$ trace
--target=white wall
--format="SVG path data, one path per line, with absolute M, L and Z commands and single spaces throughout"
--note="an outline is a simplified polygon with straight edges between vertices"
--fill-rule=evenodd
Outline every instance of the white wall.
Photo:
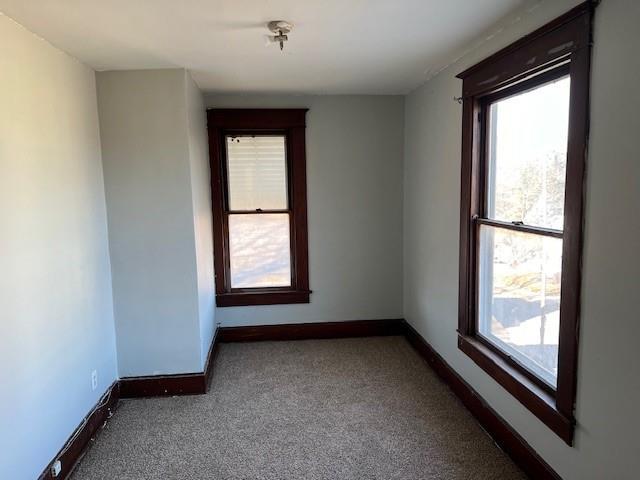
M 574 449 L 567 446 L 460 351 L 456 343 L 458 280 L 458 251 L 461 137 L 461 108 L 451 97 L 460 95 L 461 85 L 455 74 L 564 12 L 579 2 L 571 1 L 547 1 L 409 95 L 405 104 L 404 279 L 404 305 L 406 318 L 457 371 L 566 479 L 636 479 L 640 464 L 637 436 L 640 426 L 637 408 L 640 403 L 640 350 L 637 346 L 640 329 L 637 304 L 640 273 L 640 261 L 637 253 L 640 235 L 640 145 L 637 141 L 640 67 L 637 49 L 640 44 L 640 3 L 632 0 L 604 0 L 596 12 L 592 83 L 591 136 L 587 166 L 585 239 L 577 410 L 577 428 Z
M 0 478 L 22 480 L 36 478 L 117 376 L 107 229 L 94 72 L 0 14 L 0 305 Z M 92 391 L 91 371 L 98 370 L 98 388 Z
M 183 69 L 101 72 L 97 74 L 98 96 L 106 195 L 107 201 L 119 372 L 120 376 L 135 376 L 195 372 L 202 371 L 203 361 L 201 331 L 207 331 L 201 325 L 192 183 L 190 146 L 193 150 L 193 163 L 197 163 L 198 149 L 197 135 L 190 143 L 188 118 L 198 121 L 195 114 L 187 109 L 187 75 Z
M 199 319 L 200 323 L 201 357 L 203 368 L 212 341 L 215 329 L 215 290 L 213 260 L 212 215 L 210 173 L 206 117 L 203 95 L 189 74 L 185 72 L 185 79 L 187 110 L 189 157 L 191 178 L 197 278 Z
M 402 318 L 402 192 L 403 98 L 398 96 L 225 96 L 209 95 L 205 97 L 207 107 L 234 108 L 308 108 L 306 128 L 310 288 L 313 292 L 310 304 L 297 305 L 218 308 L 216 319 L 226 326 L 390 318 Z

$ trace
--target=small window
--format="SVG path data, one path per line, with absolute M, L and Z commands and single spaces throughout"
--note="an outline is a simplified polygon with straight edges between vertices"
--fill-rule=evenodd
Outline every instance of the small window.
M 582 236 L 583 188 L 588 126 L 589 75 L 593 5 L 589 1 L 459 75 L 463 80 L 463 131 L 461 193 L 459 332 L 458 345 L 466 354 L 570 445 L 573 439 L 577 357 L 577 344 Z
M 304 110 L 209 110 L 209 124 L 211 155 L 217 302 L 218 306 L 229 306 L 308 302 L 309 298 L 307 265 L 306 224 L 306 188 L 304 140 Z

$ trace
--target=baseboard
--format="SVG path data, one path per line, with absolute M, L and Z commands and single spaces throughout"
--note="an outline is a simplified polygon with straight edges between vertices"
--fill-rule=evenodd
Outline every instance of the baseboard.
M 152 397 L 163 396 L 192 395 L 205 394 L 208 390 L 209 385 L 213 374 L 213 367 L 216 354 L 217 356 L 220 335 L 217 329 L 212 340 L 208 353 L 204 371 L 195 373 L 130 377 L 124 377 L 120 379 L 120 398 L 127 398 Z
M 55 480 L 63 480 L 67 478 L 86 451 L 92 439 L 98 430 L 106 421 L 116 409 L 119 398 L 119 382 L 117 381 L 110 386 L 97 404 L 96 404 L 70 437 L 62 448 L 38 478 L 40 480 L 54 480 L 51 469 L 55 461 L 59 460 L 61 463 L 61 471 L 59 475 L 55 477 Z
M 205 379 L 205 389 L 204 393 L 208 392 L 211 382 L 213 376 L 215 361 L 217 357 L 219 352 L 220 340 L 220 328 L 216 327 L 208 353 L 206 362 L 205 363 L 204 373 Z
M 290 340 L 319 339 L 375 336 L 404 335 L 404 321 L 400 319 L 386 319 L 382 320 L 367 320 L 336 322 L 327 322 L 292 324 L 265 325 L 259 326 L 220 327 L 220 342 L 277 341 Z
M 458 374 L 447 363 L 412 326 L 405 322 L 405 336 L 409 342 L 456 395 L 493 439 L 530 478 L 537 480 L 544 480 L 548 479 L 559 480 L 562 479 L 507 422 L 493 410 L 479 394 Z
M 202 394 L 206 392 L 206 383 L 204 373 L 192 373 L 188 374 L 162 375 L 133 377 L 125 377 L 120 380 L 121 398 L 130 398 Z
M 88 447 L 92 437 L 115 409 L 119 398 L 200 394 L 207 393 L 212 376 L 215 360 L 221 342 L 238 342 L 276 340 L 291 340 L 403 335 L 439 376 L 446 383 L 494 440 L 530 478 L 538 480 L 560 480 L 561 478 L 506 421 L 495 412 L 473 388 L 457 374 L 414 328 L 402 319 L 375 320 L 240 327 L 219 327 L 214 335 L 203 373 L 124 378 L 112 385 L 105 394 L 106 400 L 102 406 L 100 401 L 77 429 L 54 459 L 62 461 L 62 472 L 55 480 L 65 479 L 73 469 Z M 51 473 L 52 460 L 38 480 L 53 480 Z

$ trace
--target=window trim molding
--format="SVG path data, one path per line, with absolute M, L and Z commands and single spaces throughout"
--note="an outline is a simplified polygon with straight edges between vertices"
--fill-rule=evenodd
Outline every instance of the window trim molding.
M 309 109 L 208 109 L 207 114 L 210 164 L 211 168 L 211 188 L 213 219 L 214 264 L 216 291 L 216 306 L 221 307 L 305 303 L 309 303 L 310 299 L 308 272 L 308 240 L 306 174 L 306 113 Z M 290 224 L 292 285 L 288 287 L 274 287 L 241 289 L 231 288 L 228 267 L 229 255 L 226 223 L 225 190 L 226 183 L 224 171 L 226 152 L 224 137 L 228 133 L 266 134 L 280 133 L 287 137 L 287 157 Z
M 575 424 L 574 412 L 576 392 L 584 192 L 584 174 L 588 142 L 590 65 L 593 15 L 597 1 L 587 1 L 456 76 L 463 80 L 462 142 L 459 283 L 458 347 L 462 351 L 568 444 L 572 446 Z M 553 77 L 562 69 L 566 69 L 571 77 L 564 228 L 561 233 L 563 244 L 557 389 L 544 388 L 540 381 L 499 351 L 488 347 L 477 334 L 477 253 L 479 224 L 488 222 L 481 217 L 484 180 L 484 133 L 483 102 L 509 92 L 523 90 L 549 76 Z M 531 231 L 537 234 L 558 235 L 549 229 L 541 229 L 547 232 Z

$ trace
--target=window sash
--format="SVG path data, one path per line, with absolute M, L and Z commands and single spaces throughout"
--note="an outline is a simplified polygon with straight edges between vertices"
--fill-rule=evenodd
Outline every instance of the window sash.
M 529 233 L 545 234 L 551 236 L 561 236 L 562 230 L 536 225 L 529 225 L 524 223 L 503 221 L 489 216 L 489 208 L 490 160 L 491 155 L 489 142 L 490 124 L 491 120 L 490 115 L 491 106 L 497 102 L 526 93 L 565 77 L 571 77 L 570 64 L 567 59 L 557 64 L 550 66 L 545 70 L 496 92 L 479 97 L 478 101 L 479 107 L 480 133 L 480 175 L 481 181 L 479 187 L 479 215 L 474 218 L 488 225 L 499 226 Z
M 289 141 L 286 131 L 244 131 L 226 130 L 222 132 L 224 140 L 222 144 L 224 149 L 222 162 L 223 198 L 223 205 L 224 239 L 229 253 L 225 256 L 225 289 L 230 292 L 245 293 L 271 291 L 278 292 L 287 291 L 296 287 L 296 280 L 294 255 L 295 251 L 293 243 L 295 234 L 292 218 L 292 197 L 290 177 L 291 171 L 289 148 Z M 284 286 L 238 287 L 233 287 L 231 280 L 231 267 L 229 219 L 230 215 L 245 215 L 247 214 L 256 215 L 287 214 L 289 218 L 289 253 L 291 277 L 290 285 Z M 286 173 L 285 177 L 287 197 L 287 209 L 279 209 L 234 210 L 230 208 L 229 159 L 226 140 L 230 136 L 238 137 L 247 136 L 283 136 L 285 140 L 285 157 Z
M 494 228 L 500 228 L 512 231 L 561 239 L 563 238 L 563 230 L 528 224 L 521 222 L 499 220 L 489 216 L 490 175 L 491 175 L 489 135 L 491 118 L 491 106 L 500 101 L 529 92 L 561 78 L 569 76 L 569 64 L 565 62 L 561 64 L 498 92 L 481 98 L 480 102 L 481 136 L 482 147 L 480 164 L 482 181 L 479 194 L 481 199 L 479 203 L 482 216 L 478 215 L 473 217 L 475 246 L 474 250 L 478 251 L 476 270 L 479 276 L 480 252 L 480 229 L 482 225 Z M 473 284 L 475 292 L 474 318 L 473 333 L 478 340 L 541 388 L 551 394 L 555 394 L 556 387 L 551 385 L 545 378 L 539 375 L 526 365 L 526 358 L 518 351 L 505 343 L 499 344 L 484 336 L 480 331 L 479 322 L 479 299 L 482 279 L 478 276 Z
M 537 232 L 531 232 L 528 228 L 522 229 L 507 223 L 504 225 L 496 225 L 494 221 L 488 222 L 484 222 L 478 221 L 477 226 L 474 230 L 476 240 L 475 249 L 478 253 L 476 257 L 476 276 L 474 284 L 474 316 L 473 335 L 489 349 L 501 357 L 515 369 L 516 369 L 543 390 L 554 396 L 557 387 L 553 385 L 546 379 L 542 376 L 535 373 L 534 369 L 528 367 L 525 355 L 504 342 L 500 344 L 493 341 L 482 333 L 480 326 L 481 319 L 479 314 L 482 291 L 481 281 L 486 280 L 482 278 L 480 265 L 483 259 L 479 253 L 481 249 L 480 232 L 481 225 L 491 228 L 519 232 L 534 236 L 562 239 L 562 235 L 550 235 L 545 232 L 541 234 Z
M 255 131 L 253 132 L 228 130 L 223 132 L 224 138 L 222 144 L 224 147 L 224 158 L 222 164 L 223 169 L 224 195 L 224 207 L 225 213 L 282 213 L 291 212 L 291 200 L 290 177 L 291 173 L 289 153 L 289 140 L 285 131 Z M 284 141 L 285 181 L 286 203 L 287 207 L 282 209 L 267 208 L 245 209 L 233 209 L 230 207 L 231 201 L 231 185 L 229 178 L 230 161 L 227 146 L 227 141 L 228 137 L 283 137 Z
M 295 264 L 293 255 L 294 251 L 293 239 L 294 231 L 292 221 L 292 216 L 290 210 L 270 210 L 268 211 L 229 211 L 224 213 L 224 221 L 225 239 L 229 246 L 231 242 L 229 226 L 229 217 L 239 215 L 244 215 L 248 214 L 255 215 L 262 215 L 285 214 L 288 216 L 289 233 L 289 247 L 290 281 L 289 285 L 275 286 L 237 287 L 232 287 L 231 257 L 230 249 L 228 249 L 229 253 L 225 259 L 225 279 L 227 283 L 228 292 L 245 293 L 270 291 L 279 292 L 290 290 L 296 286 L 296 278 L 294 266 Z
M 566 76 L 570 76 L 570 65 L 565 61 L 531 77 L 494 93 L 479 98 L 479 142 L 481 146 L 479 162 L 479 171 L 478 175 L 481 180 L 479 185 L 478 198 L 479 214 L 472 216 L 473 232 L 472 248 L 475 253 L 474 268 L 475 274 L 471 281 L 471 289 L 473 293 L 474 304 L 471 309 L 473 313 L 469 333 L 474 336 L 540 388 L 554 395 L 557 387 L 553 387 L 544 379 L 536 374 L 525 366 L 518 360 L 517 356 L 493 343 L 479 332 L 479 317 L 478 313 L 480 289 L 479 266 L 481 261 L 480 254 L 480 229 L 482 225 L 525 233 L 563 239 L 563 230 L 525 224 L 520 222 L 510 222 L 488 218 L 488 204 L 490 165 L 489 127 L 490 123 L 490 109 L 492 104 L 501 100 L 522 94 Z M 565 210 L 567 201 L 565 197 Z
M 480 180 L 477 193 L 478 213 L 473 215 L 471 219 L 473 233 L 471 241 L 474 254 L 472 274 L 469 287 L 473 304 L 469 305 L 470 317 L 467 333 L 474 337 L 538 387 L 555 397 L 556 388 L 551 387 L 548 382 L 534 373 L 519 362 L 516 357 L 492 342 L 479 333 L 479 314 L 478 316 L 480 289 L 479 267 L 481 262 L 480 253 L 480 229 L 482 225 L 525 233 L 562 239 L 564 234 L 562 230 L 536 226 L 517 222 L 509 222 L 488 218 L 489 152 L 489 126 L 490 118 L 489 113 L 491 105 L 500 100 L 524 93 L 562 77 L 570 75 L 568 63 L 564 62 L 562 64 L 495 93 L 483 96 L 477 100 L 478 104 L 479 137 L 478 142 L 480 146 L 478 168 L 478 176 Z M 567 201 L 565 197 L 565 210 Z

